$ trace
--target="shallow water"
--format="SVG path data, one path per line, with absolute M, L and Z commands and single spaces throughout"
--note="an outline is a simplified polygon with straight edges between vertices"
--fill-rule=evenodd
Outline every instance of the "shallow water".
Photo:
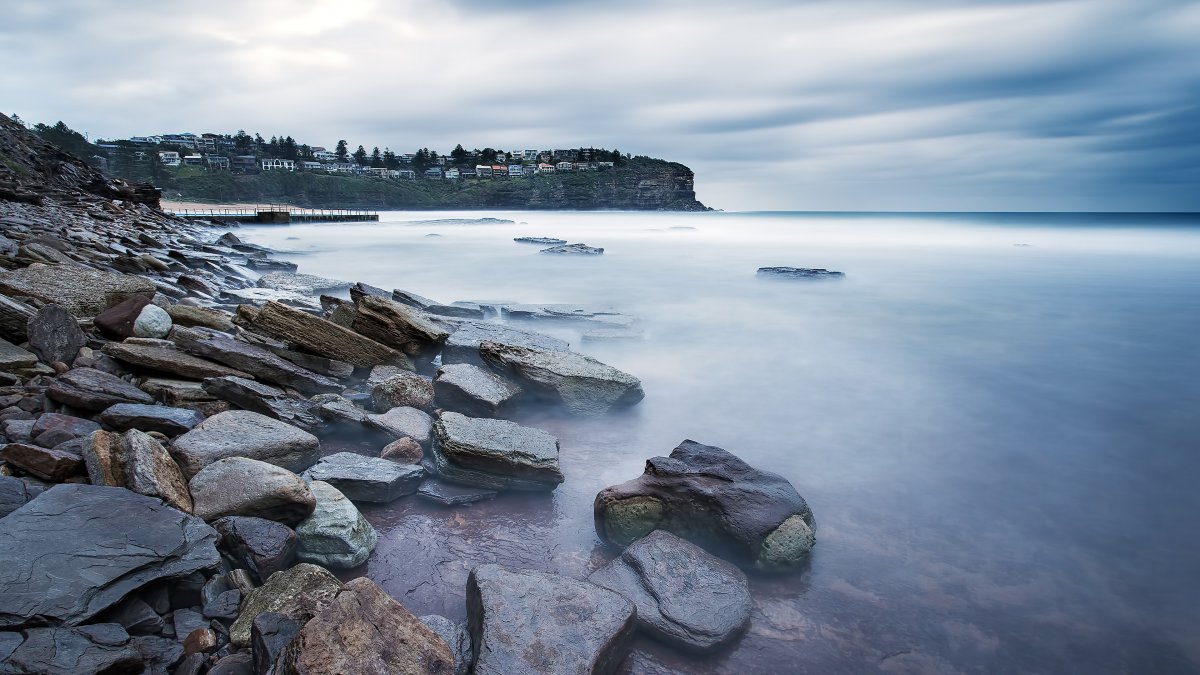
M 576 328 L 556 324 L 537 327 L 570 340 L 574 348 L 641 377 L 647 398 L 630 411 L 591 421 L 527 414 L 521 420 L 559 436 L 566 483 L 551 495 L 506 495 L 493 502 L 447 510 L 410 498 L 364 511 L 380 532 L 380 545 L 363 570 L 417 614 L 436 612 L 461 620 L 466 572 L 477 563 L 499 561 L 581 577 L 611 557 L 593 532 L 591 502 L 598 489 L 639 475 L 646 457 L 666 454 L 684 438 L 725 447 L 753 465 L 785 475 L 808 500 L 818 520 L 818 542 L 807 568 L 793 576 L 752 578 L 755 606 L 750 631 L 738 644 L 716 657 L 696 660 L 641 639 L 626 673 L 1101 672 L 1175 673 L 1200 670 L 1200 451 L 1200 218 L 1157 216 L 554 213 L 384 213 L 380 224 L 242 228 L 238 236 L 288 252 L 302 272 L 412 291 L 437 299 L 604 304 L 639 317 L 644 341 L 581 342 Z M 554 236 L 607 249 L 601 258 L 551 257 L 511 240 L 518 236 Z M 844 280 L 780 282 L 756 278 L 755 268 L 774 265 L 822 267 L 846 272 Z M 438 224 L 431 218 L 510 218 L 514 224 Z

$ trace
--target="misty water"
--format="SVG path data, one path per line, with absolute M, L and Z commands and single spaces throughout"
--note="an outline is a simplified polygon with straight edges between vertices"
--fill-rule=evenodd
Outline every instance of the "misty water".
M 529 411 L 516 420 L 557 435 L 566 482 L 550 495 L 503 495 L 493 502 L 446 509 L 412 497 L 363 511 L 380 532 L 379 546 L 363 570 L 415 613 L 439 613 L 461 621 L 466 574 L 474 564 L 495 561 L 582 577 L 612 557 L 593 531 L 592 502 L 597 490 L 639 476 L 646 458 L 666 454 L 684 438 L 727 448 L 753 465 L 786 476 L 810 503 L 820 528 L 810 564 L 796 575 L 751 577 L 754 605 L 751 628 L 738 643 L 714 657 L 688 657 L 640 637 L 624 673 L 1081 672 L 1188 672 L 1200 666 L 1200 218 L 1166 216 L 703 214 L 511 212 L 389 213 L 379 223 L 242 228 L 239 237 L 278 249 L 307 273 L 415 292 L 441 301 L 476 300 L 602 305 L 639 317 L 640 341 L 584 342 L 577 326 L 548 322 L 531 327 L 569 340 L 573 348 L 640 377 L 647 396 L 639 406 L 600 419 L 579 419 Z M 556 237 L 606 248 L 601 257 L 553 257 L 511 240 L 524 235 Z M 757 278 L 754 270 L 774 264 L 843 270 L 841 280 L 786 282 Z M 450 224 L 437 218 L 509 218 L 513 224 Z

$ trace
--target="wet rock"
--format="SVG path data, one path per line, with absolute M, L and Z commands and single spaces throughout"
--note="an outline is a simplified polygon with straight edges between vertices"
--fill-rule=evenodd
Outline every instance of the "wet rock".
M 291 272 L 272 272 L 262 276 L 257 282 L 258 287 L 285 291 L 305 295 L 317 295 L 321 293 L 347 289 L 351 287 L 352 283 L 322 277 L 314 275 Z
M 476 417 L 497 417 L 521 392 L 520 388 L 495 374 L 471 364 L 461 363 L 445 365 L 439 368 L 433 382 L 435 403 L 438 407 Z
M 324 457 L 304 474 L 313 480 L 326 482 L 336 488 L 352 501 L 387 503 L 416 492 L 425 474 L 421 466 L 400 464 L 381 458 L 364 456 L 350 452 L 341 452 Z
M 241 565 L 255 574 L 260 581 L 264 581 L 274 573 L 289 568 L 295 559 L 298 537 L 292 529 L 281 523 L 263 518 L 242 516 L 227 516 L 214 521 L 212 525 L 221 535 L 219 546 Z
M 593 247 L 580 243 L 575 243 L 555 246 L 541 250 L 540 253 L 544 254 L 561 255 L 602 255 L 605 249 L 598 247 Z
M 171 318 L 174 326 L 179 327 L 204 327 L 231 334 L 236 328 L 232 321 L 232 315 L 227 312 L 218 309 L 195 306 L 176 304 L 165 309 Z
M 11 443 L 0 449 L 0 459 L 42 480 L 53 482 L 61 482 L 67 479 L 84 473 L 83 459 L 77 454 L 67 451 L 18 443 Z
M 539 333 L 512 328 L 496 323 L 474 322 L 463 322 L 447 339 L 443 347 L 442 358 L 443 364 L 468 363 L 484 368 L 488 368 L 480 355 L 479 348 L 482 342 L 491 342 L 519 347 L 557 351 L 567 351 L 568 342 Z
M 44 363 L 51 364 L 61 362 L 69 365 L 73 363 L 81 347 L 86 346 L 87 338 L 78 325 L 76 318 L 63 308 L 54 304 L 48 304 L 41 308 L 34 317 L 29 318 L 26 330 L 30 348 Z
M 183 646 L 177 640 L 166 637 L 148 636 L 133 637 L 129 643 L 141 656 L 146 666 L 143 675 L 168 675 L 174 667 L 180 663 L 184 656 Z
M 564 480 L 559 464 L 559 445 L 557 439 L 541 430 L 518 425 L 510 421 L 468 417 L 458 413 L 446 412 L 434 423 L 434 439 L 431 454 L 438 475 L 448 481 L 490 489 L 552 490 Z
M 314 405 L 310 401 L 291 397 L 279 389 L 248 379 L 231 376 L 205 379 L 203 386 L 206 392 L 228 401 L 241 408 L 262 414 L 306 430 L 311 431 L 322 425 L 322 419 L 314 410 Z
M 171 444 L 171 452 L 189 479 L 210 463 L 228 457 L 244 457 L 274 464 L 294 472 L 302 471 L 316 462 L 319 457 L 319 441 L 315 436 L 278 420 L 251 411 L 233 410 L 210 417 L 188 432 L 174 439 Z
M 424 457 L 424 452 L 419 442 L 411 438 L 405 437 L 392 442 L 385 446 L 381 451 L 380 456 L 385 459 L 402 464 L 419 464 Z
M 590 583 L 557 575 L 487 564 L 473 569 L 467 582 L 467 610 L 474 662 L 471 671 L 477 675 L 507 675 L 513 673 L 535 673 L 549 675 L 586 675 L 615 673 L 629 652 L 636 625 L 636 610 L 634 604 L 617 593 Z
M 412 364 L 403 353 L 329 321 L 275 302 L 268 302 L 254 317 L 250 323 L 253 329 L 278 339 L 296 343 L 305 349 L 321 356 L 349 363 L 357 367 L 371 367 L 376 365 L 387 364 L 413 369 Z
M 200 628 L 191 632 L 185 637 L 183 645 L 185 654 L 201 654 L 210 653 L 216 650 L 219 645 L 217 635 L 211 628 Z
M 194 503 L 194 513 L 208 522 L 227 516 L 249 516 L 268 519 L 291 525 L 301 522 L 312 515 L 315 507 L 314 495 L 305 481 L 292 472 L 269 463 L 243 457 L 228 457 L 207 465 L 190 480 L 189 485 Z
M 103 349 L 103 353 L 117 360 L 137 367 L 186 378 L 202 380 L 211 377 L 218 377 L 230 375 L 242 377 L 251 377 L 246 373 L 172 348 L 124 342 L 107 344 Z
M 130 644 L 129 634 L 119 625 L 112 622 L 71 628 L 67 627 L 34 628 L 24 631 L 24 638 L 15 649 L 0 661 L 0 672 L 33 675 L 112 675 L 118 673 L 140 673 L 143 667 L 142 655 Z
M 462 505 L 492 499 L 498 494 L 495 490 L 491 490 L 449 483 L 433 478 L 428 478 L 419 485 L 417 493 L 424 498 L 448 506 Z
M 93 324 L 100 333 L 112 339 L 121 340 L 135 336 L 134 325 L 143 309 L 151 304 L 151 295 L 135 295 L 107 309 L 94 317 Z
M 164 620 L 145 601 L 135 597 L 128 597 L 118 605 L 105 612 L 102 616 L 103 621 L 119 624 L 131 635 L 150 635 L 158 633 L 164 628 Z
M 635 377 L 589 357 L 571 352 L 538 350 L 484 341 L 480 347 L 480 353 L 485 361 L 514 378 L 526 391 L 563 406 L 571 412 L 580 415 L 600 415 L 617 408 L 635 405 L 644 397 L 640 381 Z
M 14 477 L 0 475 L 0 519 L 22 506 L 35 496 L 29 489 L 24 481 Z
M 423 411 L 408 407 L 396 407 L 383 414 L 373 415 L 366 415 L 366 424 L 395 438 L 411 438 L 423 445 L 428 445 L 433 424 L 433 418 Z
M 0 338 L 18 344 L 28 340 L 27 329 L 28 322 L 36 315 L 34 309 L 27 305 L 0 294 Z
M 294 272 L 298 269 L 298 264 L 287 261 L 267 258 L 250 258 L 246 260 L 245 265 L 251 269 L 258 271 L 271 271 Z
M 174 436 L 187 432 L 204 420 L 204 416 L 195 410 L 155 405 L 123 403 L 114 405 L 106 409 L 99 417 L 104 424 L 119 431 L 136 429 L 147 432 L 156 431 L 168 436 Z
M 773 267 L 762 267 L 757 270 L 757 276 L 787 279 L 818 279 L 839 278 L 844 276 L 844 273 L 837 271 L 832 271 L 820 268 Z
M 216 566 L 220 560 L 215 548 L 216 532 L 200 520 L 154 499 L 119 488 L 64 483 L 53 487 L 0 521 L 0 627 L 11 627 L 50 622 L 72 625 L 86 621 L 132 592 L 155 580 L 179 577 Z
M 306 394 L 312 394 L 341 391 L 343 387 L 336 381 L 295 364 L 261 346 L 249 344 L 213 330 L 200 328 L 189 329 L 184 328 L 174 330 L 172 337 L 182 350 L 248 373 L 264 381 L 287 387 L 291 387 Z
M 0 340 L 0 371 L 5 371 L 14 372 L 32 368 L 38 364 L 38 357 L 34 354 L 4 340 Z
M 788 481 L 777 474 L 755 469 L 724 449 L 685 440 L 667 456 L 648 459 L 644 476 L 600 491 L 594 504 L 596 530 L 605 541 L 623 547 L 657 529 L 668 531 L 744 568 L 783 571 L 800 567 L 815 542 L 816 523 L 807 504 Z
M 434 387 L 430 380 L 415 373 L 407 372 L 401 374 L 394 375 L 375 385 L 372 391 L 372 405 L 377 412 L 385 412 L 397 407 L 410 407 L 428 411 L 433 409 Z
M 346 673 L 394 673 L 408 675 L 452 675 L 454 671 L 454 655 L 441 637 L 388 595 L 379 585 L 367 578 L 361 577 L 348 582 L 337 592 L 328 605 L 305 625 L 281 656 L 277 671 L 282 675 L 332 675 Z
M 221 658 L 209 668 L 207 675 L 253 675 L 253 657 L 251 653 L 245 652 L 237 652 L 239 653 L 230 654 Z
M 248 594 L 242 604 L 240 614 L 230 628 L 230 640 L 235 647 L 242 648 L 250 645 L 252 626 L 256 616 L 265 612 L 279 612 L 299 597 L 305 595 L 325 595 L 331 597 L 341 587 L 342 583 L 327 570 L 317 565 L 301 563 L 289 569 L 272 574 L 265 583 Z
M 636 603 L 639 626 L 653 636 L 676 647 L 695 652 L 708 653 L 718 650 L 742 633 L 749 623 L 752 604 L 747 577 L 737 567 L 668 532 L 657 530 L 630 545 L 618 558 L 589 576 L 589 581 L 617 592 Z
M 427 615 L 419 617 L 421 622 L 437 633 L 450 648 L 454 658 L 454 675 L 467 675 L 470 667 L 471 660 L 470 639 L 466 629 L 465 623 L 456 623 L 445 617 L 438 615 Z
M 143 495 L 160 498 L 186 513 L 193 512 L 193 503 L 188 486 L 177 464 L 164 447 L 156 439 L 138 430 L 129 430 L 123 434 L 101 431 L 94 432 L 83 445 L 82 453 L 90 480 L 95 485 L 124 487 Z
M 154 304 L 143 307 L 133 324 L 133 335 L 137 337 L 154 338 L 164 338 L 170 333 L 173 324 L 170 315 L 163 309 Z
M 513 242 L 535 244 L 549 246 L 556 246 L 569 243 L 565 240 L 549 237 L 518 237 L 513 239 Z
M 289 616 L 273 612 L 264 612 L 257 615 L 252 623 L 251 638 L 253 661 L 253 670 L 256 675 L 265 675 L 270 672 L 284 650 L 300 632 L 302 624 Z
M 105 310 L 135 295 L 153 296 L 156 287 L 148 280 L 137 276 L 112 274 L 73 264 L 36 265 L 0 273 L 0 292 L 10 296 L 29 296 L 46 303 L 58 304 L 76 317 L 94 317 Z
M 99 412 L 119 403 L 138 403 L 149 404 L 154 402 L 153 397 L 135 386 L 111 374 L 91 368 L 75 368 L 55 378 L 45 393 L 50 399 L 82 410 Z
M 242 596 L 241 590 L 231 589 L 221 593 L 205 605 L 202 611 L 203 617 L 211 619 L 221 619 L 232 620 L 237 618 Z
M 397 349 L 410 356 L 431 356 L 448 336 L 448 332 L 421 311 L 407 305 L 384 298 L 369 295 L 360 297 L 356 303 L 356 312 L 352 325 L 353 330 L 374 340 Z
M 31 435 L 35 442 L 44 447 L 55 447 L 67 441 L 86 436 L 101 428 L 99 424 L 93 421 L 59 413 L 43 413 L 37 420 L 31 430 Z
M 315 480 L 309 484 L 316 499 L 316 508 L 310 517 L 295 527 L 299 540 L 297 559 L 335 569 L 343 569 L 356 567 L 364 563 L 377 544 L 377 533 L 348 498 L 328 483 Z

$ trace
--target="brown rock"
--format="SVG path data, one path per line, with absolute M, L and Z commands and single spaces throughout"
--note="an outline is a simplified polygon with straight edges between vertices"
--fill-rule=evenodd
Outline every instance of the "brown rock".
M 359 367 L 370 367 L 382 364 L 390 364 L 412 369 L 412 364 L 405 355 L 398 351 L 348 329 L 321 318 L 287 306 L 272 300 L 261 308 L 250 322 L 255 331 L 262 332 L 277 339 L 295 343 L 310 351 L 325 357 L 347 362 Z M 239 319 L 247 319 L 251 314 L 239 311 Z
M 83 456 L 91 482 L 96 485 L 124 487 L 140 494 L 159 498 L 182 511 L 190 514 L 193 510 L 193 501 L 188 486 L 179 467 L 161 442 L 148 434 L 135 429 L 121 434 L 104 431 L 93 432 L 83 447 Z
M 110 343 L 104 347 L 103 352 L 119 361 L 142 368 L 192 379 L 201 379 L 230 375 L 252 379 L 252 376 L 241 371 L 167 347 L 152 346 L 144 344 Z
M 19 443 L 9 443 L 0 453 L 1 459 L 43 480 L 54 482 L 61 482 L 73 476 L 81 475 L 84 471 L 84 463 L 80 456 L 64 450 L 45 448 Z
M 423 458 L 423 450 L 421 444 L 412 438 L 408 437 L 403 437 L 383 447 L 380 457 L 404 464 L 420 464 Z
M 449 333 L 431 320 L 429 316 L 420 310 L 385 298 L 366 295 L 360 297 L 356 304 L 357 311 L 353 319 L 352 326 L 354 330 L 379 342 L 396 348 L 411 356 L 430 355 L 445 341 Z
M 145 306 L 151 303 L 150 297 L 145 295 L 136 295 L 98 314 L 93 320 L 94 326 L 104 335 L 113 339 L 123 339 L 134 336 L 134 324 Z
M 201 653 L 208 653 L 214 651 L 217 647 L 217 637 L 215 632 L 209 628 L 198 628 L 191 632 L 184 641 L 184 646 L 185 654 L 189 655 Z

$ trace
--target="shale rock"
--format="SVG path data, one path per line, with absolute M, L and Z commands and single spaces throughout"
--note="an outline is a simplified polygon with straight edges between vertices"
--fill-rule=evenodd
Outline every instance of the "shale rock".
M 37 494 L 29 489 L 25 482 L 15 477 L 0 475 L 0 519 L 16 510 L 32 499 Z
M 90 480 L 95 485 L 124 487 L 143 495 L 160 498 L 176 508 L 188 513 L 193 512 L 193 502 L 187 483 L 174 459 L 156 439 L 141 431 L 133 429 L 122 434 L 100 431 L 93 433 L 84 444 L 82 452 Z
M 185 351 L 226 365 L 248 373 L 264 381 L 287 387 L 292 387 L 305 394 L 313 394 L 342 391 L 343 387 L 336 381 L 295 364 L 261 346 L 249 344 L 213 330 L 201 328 L 178 328 L 171 334 L 175 342 Z
M 818 279 L 839 278 L 844 276 L 843 272 L 817 268 L 775 267 L 764 267 L 757 270 L 757 276 L 787 279 Z
M 0 673 L 19 673 L 31 675 L 113 675 L 119 673 L 140 673 L 143 667 L 143 656 L 131 645 L 129 634 L 119 625 L 112 622 L 76 627 L 31 628 L 25 631 L 23 640 L 7 655 L 0 649 Z
M 310 517 L 297 525 L 296 530 L 299 540 L 297 559 L 335 569 L 353 568 L 364 563 L 377 544 L 377 533 L 348 498 L 328 483 L 314 480 L 309 484 L 316 499 L 316 508 Z
M 70 365 L 75 359 L 81 347 L 86 345 L 87 339 L 74 316 L 58 305 L 48 304 L 41 308 L 34 317 L 30 318 L 27 325 L 27 332 L 30 348 L 44 363 L 51 364 L 61 362 Z
M 227 312 L 213 308 L 176 304 L 165 309 L 171 318 L 174 326 L 179 327 L 204 327 L 231 334 L 236 328 L 232 321 L 232 315 Z
M 99 417 L 102 422 L 112 428 L 121 431 L 136 429 L 147 432 L 156 431 L 168 436 L 174 436 L 187 432 L 204 420 L 204 415 L 194 410 L 166 406 L 125 403 L 114 405 L 106 409 Z
M 475 417 L 497 417 L 521 392 L 520 388 L 491 372 L 467 363 L 445 365 L 439 368 L 433 382 L 436 406 Z
M 322 481 L 336 488 L 352 501 L 387 503 L 416 491 L 424 477 L 424 471 L 420 466 L 399 464 L 382 458 L 365 456 L 349 452 L 340 452 L 323 458 L 304 474 L 315 481 Z
M 12 299 L 4 295 L 0 295 L 0 338 L 18 344 L 28 340 L 27 330 L 28 322 L 35 317 L 35 311 L 30 306 Z
M 154 402 L 153 397 L 135 386 L 111 374 L 91 368 L 75 368 L 55 378 L 47 390 L 46 395 L 53 400 L 83 410 L 99 412 L 117 403 L 138 403 L 149 404 Z
M 36 443 L 45 447 L 55 447 L 67 441 L 86 436 L 92 432 L 100 429 L 100 424 L 93 421 L 58 413 L 43 413 L 37 420 L 31 430 L 31 435 Z
M 241 408 L 259 413 L 309 431 L 316 430 L 322 423 L 322 419 L 314 410 L 314 405 L 308 400 L 294 398 L 275 388 L 255 381 L 232 376 L 205 379 L 203 386 L 206 392 L 228 401 Z
M 423 445 L 428 445 L 430 441 L 430 435 L 433 425 L 433 419 L 426 412 L 409 407 L 396 407 L 383 414 L 375 415 L 366 415 L 366 424 L 395 438 L 410 438 Z
M 210 463 L 228 457 L 244 457 L 274 464 L 294 472 L 302 471 L 316 462 L 319 457 L 319 441 L 315 436 L 285 423 L 251 411 L 233 410 L 210 417 L 188 432 L 174 439 L 171 444 L 171 452 L 189 479 Z
M 470 638 L 466 629 L 465 623 L 456 623 L 445 617 L 438 615 L 427 615 L 419 617 L 421 622 L 437 633 L 450 648 L 454 656 L 454 675 L 467 675 L 471 663 Z
M 38 364 L 38 356 L 4 340 L 0 340 L 0 371 L 14 372 L 32 368 Z
M 135 295 L 102 312 L 94 317 L 93 324 L 100 333 L 112 339 L 121 340 L 135 336 L 134 325 L 144 308 L 151 305 L 151 295 Z
M 264 333 L 277 339 L 293 342 L 316 354 L 352 364 L 358 367 L 370 367 L 383 364 L 397 365 L 412 370 L 412 364 L 404 354 L 398 351 L 336 324 L 277 302 L 268 302 L 254 317 L 251 323 L 253 330 Z
M 420 310 L 392 300 L 369 295 L 359 297 L 356 303 L 356 312 L 352 325 L 353 331 L 399 350 L 410 356 L 419 357 L 431 356 L 448 337 L 449 333 Z
M 571 412 L 580 415 L 600 415 L 617 408 L 634 405 L 645 396 L 637 378 L 589 357 L 571 352 L 539 350 L 487 342 L 480 345 L 480 353 L 485 361 L 511 376 L 527 391 L 563 406 Z
M 59 482 L 84 473 L 84 464 L 82 458 L 73 452 L 18 443 L 11 443 L 0 449 L 0 459 L 42 480 L 53 482 Z
M 487 367 L 480 354 L 479 347 L 484 342 L 491 342 L 518 347 L 551 351 L 567 351 L 568 342 L 539 333 L 512 328 L 499 323 L 473 322 L 465 322 L 450 335 L 443 346 L 442 360 L 443 364 L 459 363 L 469 363 L 483 368 Z
M 498 494 L 495 490 L 491 490 L 448 483 L 434 478 L 424 480 L 418 489 L 418 495 L 429 500 L 448 506 L 462 505 L 492 499 Z
M 274 573 L 288 569 L 295 559 L 298 537 L 292 529 L 279 522 L 258 517 L 228 516 L 213 521 L 212 525 L 221 535 L 220 548 L 228 553 L 238 564 L 254 573 L 260 581 L 264 581 Z
M 136 276 L 106 273 L 73 264 L 60 264 L 50 265 L 34 264 L 29 267 L 0 273 L 0 292 L 12 296 L 29 296 L 46 303 L 53 303 L 61 306 L 76 317 L 95 316 L 108 308 L 136 295 L 154 296 L 155 286 L 150 281 Z
M 552 490 L 564 480 L 559 464 L 559 445 L 557 439 L 544 431 L 518 425 L 510 421 L 467 417 L 459 413 L 449 412 L 441 415 L 434 425 L 434 441 L 431 452 L 436 473 L 445 480 L 495 490 Z
M 250 645 L 252 625 L 256 616 L 264 612 L 280 612 L 303 595 L 332 597 L 343 584 L 325 568 L 316 565 L 301 563 L 286 570 L 272 574 L 263 585 L 250 592 L 243 601 L 239 615 L 230 628 L 230 640 L 235 647 L 242 648 Z
M 264 612 L 257 615 L 252 623 L 251 637 L 254 673 L 258 675 L 265 675 L 272 672 L 273 667 L 285 649 L 299 633 L 303 624 L 289 616 L 273 612 Z
M 313 515 L 315 504 L 314 495 L 305 481 L 290 471 L 268 463 L 242 457 L 230 457 L 208 464 L 192 478 L 189 485 L 194 502 L 194 513 L 207 521 L 233 515 L 258 517 L 293 525 Z
M 407 372 L 394 375 L 375 385 L 372 391 L 372 405 L 377 412 L 385 412 L 397 407 L 410 407 L 428 411 L 432 410 L 433 406 L 434 390 L 433 383 L 428 379 L 412 372 Z
M 242 377 L 249 377 L 246 373 L 169 347 L 163 347 L 140 344 L 120 343 L 110 343 L 104 347 L 103 352 L 117 360 L 137 367 L 191 379 L 201 379 L 231 375 Z

